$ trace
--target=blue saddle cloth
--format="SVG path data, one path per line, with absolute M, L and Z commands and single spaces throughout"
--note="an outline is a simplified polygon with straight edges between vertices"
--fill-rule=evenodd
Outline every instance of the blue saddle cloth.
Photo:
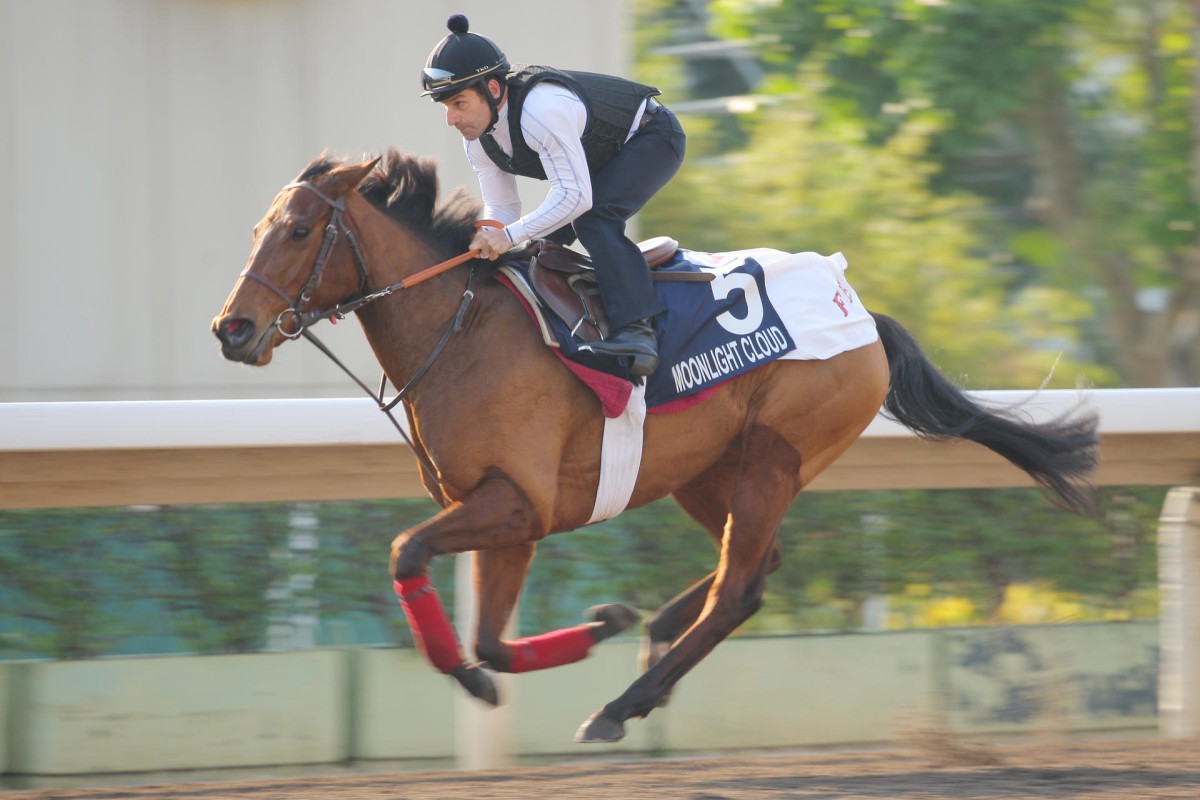
M 728 259 L 681 249 L 671 261 L 657 268 L 657 272 L 706 272 L 714 276 L 712 281 L 654 281 L 655 291 L 667 310 L 653 321 L 659 344 L 660 365 L 654 374 L 649 377 L 646 388 L 647 407 L 664 405 L 688 397 L 778 358 L 796 347 L 794 340 L 767 295 L 765 274 L 762 265 L 752 257 Z M 542 303 L 543 314 L 565 358 L 625 380 L 631 380 L 625 362 L 578 349 L 584 343 L 571 336 L 569 325 Z M 508 264 L 523 272 L 522 264 Z

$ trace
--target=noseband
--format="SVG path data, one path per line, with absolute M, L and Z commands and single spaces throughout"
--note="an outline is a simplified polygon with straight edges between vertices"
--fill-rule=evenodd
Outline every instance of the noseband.
M 336 313 L 337 309 L 329 311 L 302 312 L 303 307 L 310 301 L 321 281 L 326 263 L 340 233 L 345 236 L 354 254 L 360 274 L 359 284 L 354 296 L 361 296 L 368 282 L 368 268 L 356 238 L 344 219 L 346 205 L 344 195 L 334 200 L 308 181 L 286 184 L 281 191 L 296 188 L 304 189 L 312 193 L 332 209 L 330 218 L 325 227 L 325 236 L 313 266 L 309 279 L 295 300 L 268 279 L 249 271 L 249 266 L 238 277 L 252 279 L 274 292 L 290 304 L 276 318 L 273 326 L 287 339 L 297 339 L 308 327 L 321 319 Z M 291 332 L 285 328 L 286 321 L 293 321 L 296 329 Z

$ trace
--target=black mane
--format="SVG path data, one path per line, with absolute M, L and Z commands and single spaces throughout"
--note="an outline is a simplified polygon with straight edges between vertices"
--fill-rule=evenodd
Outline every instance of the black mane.
M 434 159 L 405 153 L 396 148 L 390 148 L 359 187 L 360 194 L 379 209 L 417 234 L 437 242 L 439 250 L 462 252 L 468 249 L 482 205 L 480 201 L 459 187 L 439 203 L 439 183 Z M 296 181 L 312 180 L 345 163 L 345 159 L 323 154 L 308 165 Z

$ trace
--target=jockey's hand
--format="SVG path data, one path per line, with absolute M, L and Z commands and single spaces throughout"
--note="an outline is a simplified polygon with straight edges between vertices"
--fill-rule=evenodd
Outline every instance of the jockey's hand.
M 513 246 L 504 230 L 496 228 L 485 228 L 478 231 L 470 244 L 471 249 L 479 249 L 480 257 L 490 260 L 495 260 L 504 253 L 510 250 Z

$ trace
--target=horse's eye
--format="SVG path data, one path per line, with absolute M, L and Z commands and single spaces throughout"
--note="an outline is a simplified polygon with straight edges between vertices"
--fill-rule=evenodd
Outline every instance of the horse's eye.
M 300 240 L 306 237 L 310 233 L 310 229 L 305 226 L 297 226 L 292 233 L 292 238 L 295 240 Z

